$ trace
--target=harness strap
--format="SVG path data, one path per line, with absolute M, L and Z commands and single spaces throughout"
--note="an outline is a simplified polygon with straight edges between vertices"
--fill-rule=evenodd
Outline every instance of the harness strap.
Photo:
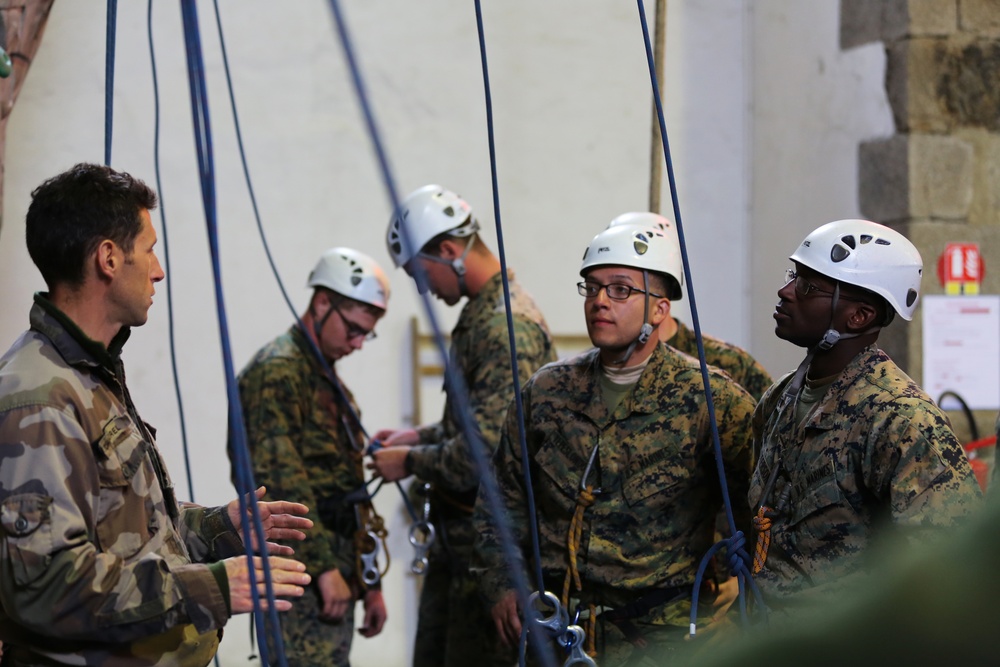
M 691 593 L 691 588 L 687 586 L 677 586 L 661 589 L 657 589 L 630 602 L 620 607 L 603 611 L 600 618 L 615 625 L 623 634 L 628 642 L 641 649 L 648 648 L 648 641 L 631 620 L 645 616 L 651 612 L 654 608 L 690 597 Z

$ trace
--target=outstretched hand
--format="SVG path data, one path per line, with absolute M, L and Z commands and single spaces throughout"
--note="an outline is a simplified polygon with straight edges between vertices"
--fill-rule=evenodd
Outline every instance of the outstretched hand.
M 303 596 L 305 586 L 309 584 L 311 578 L 306 572 L 305 565 L 295 560 L 273 556 L 266 559 L 270 570 L 275 600 L 275 609 L 279 611 L 288 611 L 292 606 L 292 602 L 281 598 Z M 232 615 L 253 611 L 253 589 L 250 582 L 250 572 L 245 555 L 224 559 L 230 592 L 230 607 Z M 260 600 L 261 608 L 266 610 L 268 606 L 264 573 L 264 558 L 254 556 L 253 563 L 257 594 Z
M 310 510 L 303 504 L 287 501 L 260 502 L 266 492 L 265 487 L 261 486 L 255 490 L 255 496 L 258 501 L 257 505 L 266 540 L 266 553 L 273 555 L 288 556 L 294 554 L 294 548 L 276 543 L 271 540 L 304 540 L 306 535 L 303 531 L 312 527 L 314 522 L 304 516 Z M 235 499 L 227 505 L 228 515 L 245 543 L 249 534 L 253 550 L 257 553 L 261 553 L 253 527 L 245 525 L 250 523 L 249 509 L 246 523 L 240 513 L 239 499 Z

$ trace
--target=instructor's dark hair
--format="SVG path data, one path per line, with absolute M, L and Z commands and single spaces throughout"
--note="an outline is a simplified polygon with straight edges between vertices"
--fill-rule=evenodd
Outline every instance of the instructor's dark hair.
M 158 201 L 155 192 L 142 181 L 122 172 L 97 164 L 81 163 L 43 183 L 34 190 L 26 218 L 26 240 L 28 251 L 50 290 L 57 285 L 79 286 L 83 282 L 86 259 L 103 240 L 112 240 L 129 256 L 133 251 L 135 240 L 142 228 L 141 211 L 154 209 Z

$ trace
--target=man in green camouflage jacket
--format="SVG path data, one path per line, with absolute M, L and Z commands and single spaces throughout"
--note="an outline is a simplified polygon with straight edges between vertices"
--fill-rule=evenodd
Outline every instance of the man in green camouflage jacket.
M 414 662 L 415 667 L 511 665 L 516 659 L 511 649 L 501 646 L 468 568 L 474 536 L 470 519 L 480 477 L 449 393 L 442 421 L 418 429 L 384 430 L 374 435 L 388 447 L 374 454 L 373 466 L 388 482 L 413 475 L 432 484 L 432 517 L 439 535 L 433 546 L 421 596 Z M 397 217 L 389 225 L 388 246 L 395 263 L 412 275 L 418 262 L 422 265 L 430 291 L 451 306 L 468 297 L 451 337 L 451 359 L 468 389 L 468 403 L 481 441 L 492 451 L 499 441 L 504 412 L 513 394 L 513 377 L 510 367 L 510 349 L 499 262 L 478 237 L 479 226 L 468 204 L 454 193 L 430 184 L 405 198 L 402 215 L 417 253 L 405 250 Z M 525 382 L 536 369 L 556 358 L 546 322 L 529 294 L 516 282 L 512 272 L 508 274 L 520 382 Z
M 580 287 L 590 339 L 597 349 L 540 369 L 523 389 L 524 418 L 540 542 L 541 566 L 548 590 L 561 591 L 571 619 L 581 609 L 601 666 L 657 664 L 681 642 L 688 626 L 691 591 L 699 561 L 712 544 L 714 520 L 722 501 L 700 369 L 695 359 L 660 343 L 654 330 L 668 314 L 667 287 L 672 242 L 654 226 L 615 225 L 595 237 L 584 255 Z M 482 491 L 475 508 L 477 570 L 502 637 L 516 644 L 522 626 L 510 568 L 535 571 L 531 562 L 506 563 L 491 509 Z M 734 498 L 746 490 L 752 465 L 748 438 L 754 400 L 726 375 L 711 368 L 709 376 L 728 481 Z M 528 515 L 516 413 L 512 405 L 493 465 L 519 555 L 531 551 Z M 750 520 L 745 509 L 735 516 L 744 531 Z
M 325 252 L 308 278 L 308 285 L 314 289 L 307 312 L 300 318 L 305 330 L 296 325 L 258 351 L 239 375 L 240 396 L 256 482 L 310 507 L 315 527 L 298 547 L 298 555 L 315 582 L 290 612 L 280 617 L 288 667 L 320 665 L 347 667 L 353 632 L 355 600 L 362 599 L 365 613 L 360 632 L 368 638 L 380 632 L 387 617 L 380 586 L 363 583 L 357 537 L 359 516 L 367 522 L 374 519 L 369 502 L 353 503 L 344 498 L 360 489 L 364 497 L 363 434 L 354 415 L 360 415 L 351 394 L 333 374 L 336 361 L 362 348 L 365 341 L 374 338 L 374 327 L 386 310 L 389 293 L 389 280 L 374 260 L 353 249 L 337 247 Z M 327 361 L 326 367 L 314 352 L 313 344 Z
M 247 559 L 243 557 L 242 520 L 236 500 L 224 507 L 206 508 L 176 502 L 172 484 L 154 442 L 154 430 L 140 418 L 127 389 L 120 353 L 132 327 L 145 324 L 156 282 L 164 277 L 153 248 L 157 238 L 148 213 L 156 204 L 155 194 L 141 181 L 98 165 L 80 164 L 34 190 L 26 221 L 27 247 L 50 290 L 35 296 L 29 328 L 0 360 L 0 616 L 0 638 L 4 646 L 3 665 L 205 665 L 215 656 L 221 629 L 231 615 L 253 610 Z M 302 539 L 307 508 L 295 503 L 259 503 L 268 539 Z M 299 596 L 309 579 L 301 563 L 273 555 L 269 558 L 277 596 Z M 289 556 L 293 549 L 268 542 L 263 551 Z M 262 562 L 255 560 L 256 581 L 263 582 Z M 278 599 L 276 608 L 286 611 L 292 603 Z
M 707 364 L 724 370 L 758 402 L 773 381 L 766 369 L 745 350 L 737 346 L 702 332 L 703 347 Z M 660 341 L 696 358 L 699 357 L 696 337 L 694 331 L 672 316 L 668 313 L 658 330 Z M 652 226 L 661 231 L 676 244 L 679 257 L 679 243 L 676 230 L 672 222 L 663 216 L 649 212 L 629 212 L 616 217 L 608 226 L 635 224 Z M 677 276 L 669 278 L 666 297 L 671 301 L 683 299 L 683 271 L 679 270 Z
M 791 257 L 796 267 L 788 272 L 774 313 L 776 336 L 809 350 L 798 370 L 784 377 L 768 391 L 754 414 L 754 446 L 759 455 L 749 496 L 760 536 L 756 580 L 770 608 L 792 612 L 824 604 L 833 593 L 868 573 L 873 546 L 898 533 L 919 544 L 957 523 L 980 505 L 981 492 L 947 418 L 927 395 L 875 345 L 880 330 L 892 320 L 894 313 L 909 321 L 916 307 L 923 262 L 917 250 L 905 237 L 891 229 L 865 220 L 842 220 L 826 224 L 811 232 Z

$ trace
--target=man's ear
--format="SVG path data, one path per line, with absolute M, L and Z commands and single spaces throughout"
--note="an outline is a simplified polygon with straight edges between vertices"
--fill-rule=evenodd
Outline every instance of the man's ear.
M 850 302 L 851 309 L 847 315 L 846 327 L 848 331 L 864 331 L 878 324 L 878 311 L 874 306 L 865 302 Z
M 665 298 L 658 298 L 653 302 L 649 316 L 649 321 L 654 327 L 658 327 L 670 314 L 671 304 L 669 300 Z
M 124 256 L 119 247 L 111 239 L 105 239 L 99 243 L 93 256 L 94 265 L 98 277 L 111 280 L 124 262 Z
M 311 300 L 310 307 L 310 311 L 315 319 L 322 319 L 331 306 L 330 297 L 323 289 L 316 289 Z
M 447 260 L 452 260 L 461 256 L 464 247 L 454 240 L 450 239 L 446 239 L 440 242 L 438 250 L 438 256 Z

